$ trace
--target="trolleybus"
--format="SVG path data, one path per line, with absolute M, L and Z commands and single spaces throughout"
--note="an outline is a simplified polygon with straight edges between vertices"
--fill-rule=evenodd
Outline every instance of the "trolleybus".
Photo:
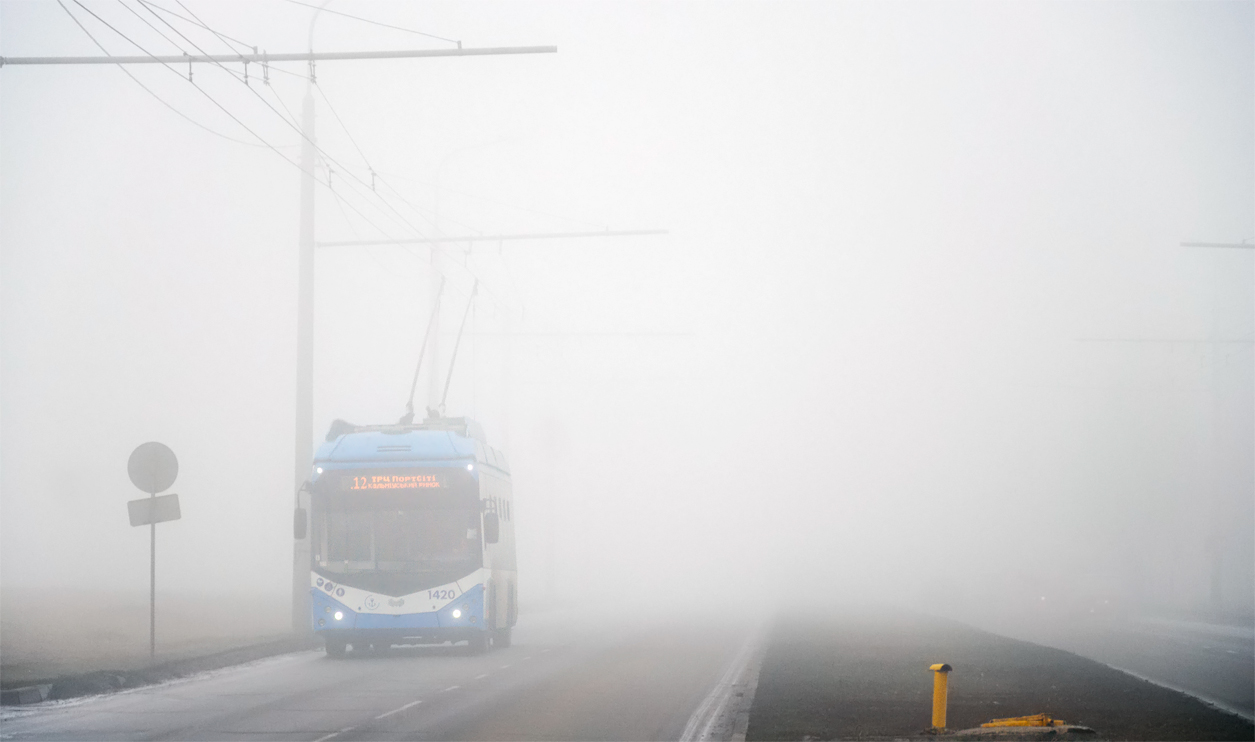
M 419 424 L 356 426 L 337 421 L 316 453 L 310 487 L 309 534 L 311 541 L 311 630 L 324 639 L 329 657 L 343 656 L 347 650 L 385 649 L 393 644 L 467 642 L 472 651 L 508 645 L 517 614 L 517 580 L 510 471 L 504 454 L 486 444 L 481 427 L 470 419 L 431 417 Z

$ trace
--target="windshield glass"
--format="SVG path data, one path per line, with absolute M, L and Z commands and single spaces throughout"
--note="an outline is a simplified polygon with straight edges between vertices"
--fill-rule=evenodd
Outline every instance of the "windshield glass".
M 371 488 L 365 491 L 350 486 L 326 486 L 314 494 L 312 554 L 315 569 L 327 576 L 335 575 L 338 580 L 376 591 L 400 594 L 453 581 L 479 568 L 481 561 L 480 511 L 475 482 L 451 482 L 436 488 L 408 487 Z M 389 483 L 398 476 L 386 476 Z M 370 477 L 382 481 L 386 477 Z
M 422 569 L 463 562 L 478 556 L 479 534 L 479 516 L 474 509 L 455 507 L 438 508 L 410 506 L 406 508 L 392 508 L 380 510 L 330 510 L 325 513 L 325 548 L 319 561 L 328 565 L 338 562 L 343 569 L 404 570 Z

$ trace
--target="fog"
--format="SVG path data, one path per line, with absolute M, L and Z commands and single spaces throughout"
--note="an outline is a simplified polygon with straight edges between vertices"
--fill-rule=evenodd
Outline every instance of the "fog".
M 481 282 L 453 371 L 445 413 L 477 418 L 513 465 L 523 610 L 598 602 L 647 613 L 685 606 L 782 611 L 807 600 L 886 601 L 950 612 L 1012 611 L 1045 601 L 1082 612 L 1101 600 L 1135 612 L 1252 617 L 1255 579 L 1255 267 L 1250 250 L 1180 247 L 1181 241 L 1240 242 L 1255 235 L 1255 11 L 1250 3 L 335 3 L 332 9 L 482 47 L 556 44 L 558 54 L 317 63 L 318 241 L 639 229 L 667 229 L 668 235 L 443 244 L 435 264 L 445 279 L 436 386 L 442 385 L 473 282 Z M 299 116 L 309 67 L 294 63 L 249 69 L 251 87 L 212 65 L 129 66 L 36 66 L 0 67 L 0 591 L 147 590 L 148 533 L 127 525 L 127 456 L 140 442 L 162 440 L 178 454 L 182 520 L 158 526 L 158 592 L 168 595 L 288 596 L 292 566 L 299 134 L 278 115 Z M 432 300 L 429 245 L 318 248 L 315 292 L 314 447 L 334 419 L 383 424 L 401 417 Z M 189 0 L 185 5 L 214 30 L 273 53 L 306 50 L 312 9 L 280 1 L 228 4 Z M 0 54 L 12 57 L 101 53 L 56 2 L 0 3 Z M 86 10 L 153 52 L 181 54 L 139 3 L 65 3 L 110 54 L 140 54 Z M 449 47 L 446 42 L 323 13 L 312 36 L 317 51 Z M 229 53 L 221 38 L 166 15 L 209 53 Z M 432 385 L 430 364 L 419 381 L 420 410 Z

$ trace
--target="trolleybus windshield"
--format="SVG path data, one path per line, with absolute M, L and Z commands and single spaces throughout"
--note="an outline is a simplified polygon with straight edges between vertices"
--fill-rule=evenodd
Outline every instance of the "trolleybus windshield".
M 477 496 L 472 481 L 456 486 L 443 482 L 437 487 L 423 487 L 420 479 L 399 480 L 405 485 L 418 481 L 419 486 L 353 486 L 351 478 L 349 486 L 328 488 L 315 494 L 314 521 L 314 561 L 322 570 L 342 575 L 369 573 L 401 573 L 439 575 L 466 574 L 479 567 L 481 559 L 480 519 Z M 372 477 L 371 481 L 391 483 L 393 477 Z

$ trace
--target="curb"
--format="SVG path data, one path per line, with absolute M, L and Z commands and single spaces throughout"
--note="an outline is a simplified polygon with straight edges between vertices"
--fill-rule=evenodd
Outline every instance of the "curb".
M 42 702 L 48 698 L 53 684 L 40 684 L 0 691 L 0 705 L 6 706 L 15 705 L 22 705 Z
M 59 700 L 106 693 L 156 684 L 195 673 L 219 669 L 269 657 L 314 648 L 317 643 L 303 637 L 295 636 L 194 657 L 182 658 L 147 667 L 124 671 L 103 670 L 73 675 L 63 675 L 49 682 L 0 691 L 0 706 L 28 705 L 53 700 Z

